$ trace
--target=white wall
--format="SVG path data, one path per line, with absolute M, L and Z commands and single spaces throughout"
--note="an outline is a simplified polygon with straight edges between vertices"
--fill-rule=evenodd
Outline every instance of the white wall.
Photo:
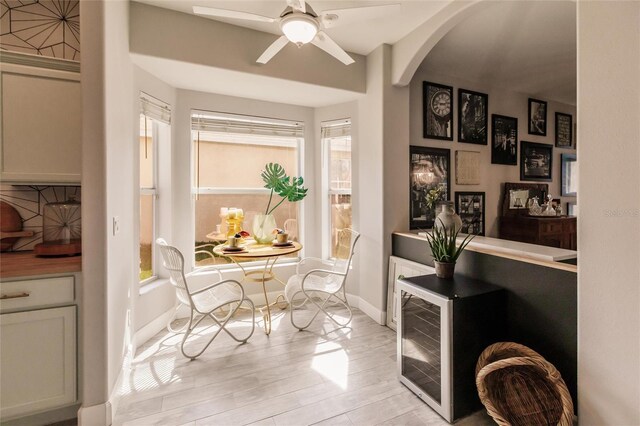
M 468 81 L 462 79 L 430 72 L 420 67 L 410 83 L 411 96 L 410 119 L 411 145 L 450 149 L 451 169 L 451 185 L 450 200 L 455 201 L 455 191 L 485 192 L 485 218 L 486 236 L 498 237 L 498 219 L 501 210 L 502 184 L 506 182 L 520 182 L 520 164 L 521 140 L 553 145 L 552 182 L 539 182 L 549 184 L 549 193 L 555 198 L 562 198 L 562 207 L 566 210 L 566 201 L 575 201 L 576 197 L 561 197 L 561 153 L 576 153 L 575 149 L 555 148 L 555 111 L 571 114 L 576 123 L 576 110 L 575 106 L 555 102 L 549 99 L 541 99 L 548 102 L 547 121 L 547 136 L 528 135 L 528 95 L 511 91 L 501 87 L 493 87 L 485 83 Z M 454 142 L 423 138 L 423 120 L 422 87 L 423 81 L 427 81 L 452 86 L 454 90 Z M 488 145 L 480 145 L 458 142 L 458 92 L 460 88 L 488 94 Z M 518 165 L 491 164 L 491 114 L 497 114 L 518 118 Z M 455 154 L 457 150 L 481 152 L 480 185 L 456 185 L 455 180 Z M 424 61 L 428 63 L 429 57 Z
M 580 423 L 584 425 L 640 425 L 640 262 L 640 63 L 640 2 L 598 2 L 580 1 L 578 5 L 578 121 L 580 171 L 580 195 L 578 283 L 578 405 Z

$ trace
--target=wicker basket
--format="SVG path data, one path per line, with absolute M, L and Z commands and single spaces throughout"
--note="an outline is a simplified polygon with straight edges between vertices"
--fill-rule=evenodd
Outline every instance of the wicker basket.
M 480 399 L 489 414 L 499 425 L 510 426 L 556 425 L 569 426 L 573 424 L 573 403 L 565 383 L 556 368 L 536 352 L 525 346 L 508 342 L 502 342 L 490 346 L 480 355 L 476 369 L 476 383 Z

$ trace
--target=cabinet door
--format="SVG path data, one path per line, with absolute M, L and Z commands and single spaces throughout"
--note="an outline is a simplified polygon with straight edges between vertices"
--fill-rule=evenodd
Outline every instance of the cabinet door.
M 81 131 L 82 127 L 81 104 L 81 87 L 78 73 L 11 64 L 2 64 L 2 70 L 0 74 L 1 106 L 0 134 L 1 148 L 0 167 L 2 180 L 10 182 L 41 183 L 79 183 L 81 172 Z
M 387 326 L 395 330 L 397 326 L 397 316 L 395 310 L 397 297 L 396 290 L 396 284 L 399 277 L 403 277 L 408 278 L 421 275 L 435 274 L 435 269 L 429 266 L 411 261 L 398 257 L 390 256 L 389 261 L 388 286 L 387 315 L 387 319 L 386 320 Z
M 1 338 L 0 361 L 0 392 L 2 396 L 0 400 L 0 416 L 3 420 L 24 415 L 51 408 L 62 406 L 76 401 L 76 306 L 64 307 L 0 315 L 0 334 Z

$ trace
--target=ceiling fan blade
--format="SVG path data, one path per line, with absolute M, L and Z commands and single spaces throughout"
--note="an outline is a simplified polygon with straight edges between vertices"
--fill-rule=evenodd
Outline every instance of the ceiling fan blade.
M 302 13 L 306 13 L 306 7 L 305 0 L 287 0 L 287 5 L 291 7 L 295 10 L 302 12 Z
M 312 41 L 311 43 L 323 50 L 342 62 L 346 65 L 351 65 L 349 64 L 356 62 L 349 55 L 324 32 L 320 31 Z
M 329 28 L 361 21 L 383 17 L 388 14 L 400 9 L 400 3 L 393 4 L 370 6 L 351 8 L 326 10 L 321 12 L 320 15 L 321 20 L 325 28 Z
M 274 18 L 264 16 L 246 12 L 223 9 L 199 6 L 193 6 L 193 12 L 196 14 L 203 15 L 226 18 L 255 21 L 262 22 L 266 22 L 270 23 L 275 22 Z
M 256 61 L 258 63 L 265 64 L 273 58 L 289 41 L 286 36 L 282 36 L 271 44 Z

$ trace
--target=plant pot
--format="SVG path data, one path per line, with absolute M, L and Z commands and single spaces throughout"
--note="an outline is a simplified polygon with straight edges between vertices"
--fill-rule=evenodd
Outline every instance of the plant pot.
M 253 226 L 253 236 L 256 241 L 261 244 L 267 244 L 272 242 L 274 238 L 273 231 L 276 227 L 276 222 L 274 217 L 272 214 L 266 215 L 262 214 L 258 214 L 254 217 Z
M 449 279 L 453 278 L 456 263 L 451 263 L 434 261 L 436 276 L 440 278 Z

